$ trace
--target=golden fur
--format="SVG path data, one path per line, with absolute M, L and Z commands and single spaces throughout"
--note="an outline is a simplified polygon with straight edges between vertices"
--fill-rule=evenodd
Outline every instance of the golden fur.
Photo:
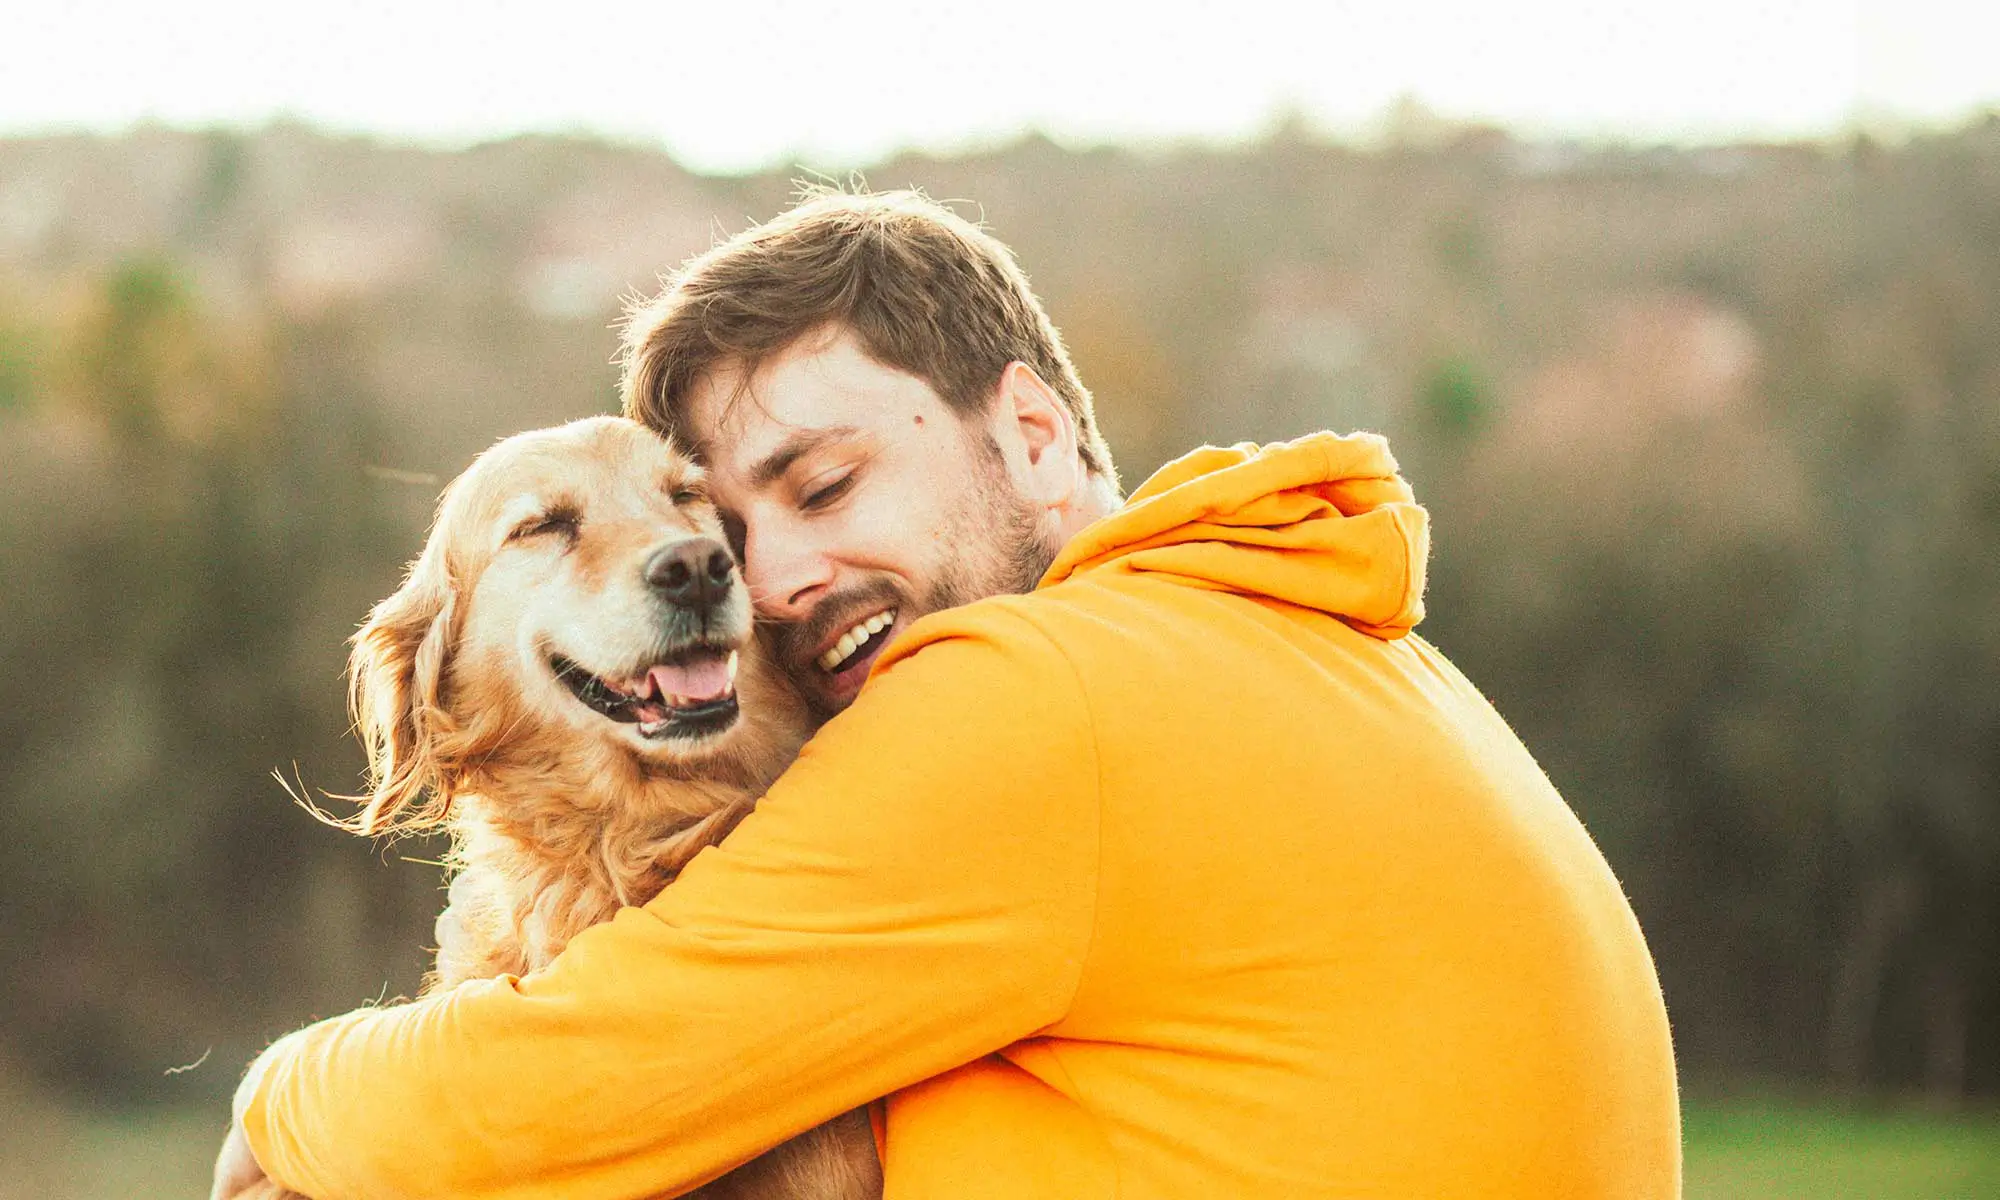
M 456 875 L 428 990 L 544 966 L 578 932 L 658 893 L 698 851 L 723 839 L 794 756 L 811 729 L 801 702 L 761 653 L 741 575 L 700 621 L 701 637 L 738 649 L 738 718 L 722 732 L 653 737 L 590 708 L 557 676 L 556 660 L 611 679 L 644 670 L 690 621 L 644 580 L 647 561 L 664 547 L 693 538 L 721 539 L 720 518 L 702 496 L 699 469 L 642 425 L 603 416 L 510 437 L 481 455 L 446 491 L 427 544 L 398 591 L 377 605 L 353 642 L 349 692 L 358 732 L 369 753 L 371 788 L 348 828 L 370 836 L 447 828 Z M 698 1196 L 857 1200 L 880 1195 L 880 1176 L 867 1119 L 858 1110 L 808 1133 L 690 1194 Z

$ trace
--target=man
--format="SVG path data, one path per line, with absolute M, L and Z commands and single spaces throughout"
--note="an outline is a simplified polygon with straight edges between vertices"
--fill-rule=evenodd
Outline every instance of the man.
M 1112 462 L 1062 344 L 1003 246 L 921 197 L 823 195 L 695 260 L 628 331 L 627 411 L 697 447 L 783 656 L 831 719 L 745 824 L 653 901 L 579 937 L 547 971 L 327 1021 L 277 1043 L 245 1078 L 217 1192 L 258 1171 L 319 1197 L 633 1197 L 689 1187 L 857 1104 L 887 1095 L 879 1136 L 889 1197 L 1677 1196 L 1679 1112 L 1664 1008 L 1640 931 L 1602 857 L 1518 741 L 1468 682 L 1419 638 L 1425 522 L 1379 439 L 1319 435 L 1281 446 L 1199 450 L 1160 471 L 1120 507 Z

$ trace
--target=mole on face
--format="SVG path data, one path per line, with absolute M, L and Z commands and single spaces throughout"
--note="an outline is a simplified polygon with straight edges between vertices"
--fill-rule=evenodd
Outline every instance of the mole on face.
M 913 416 L 914 425 L 921 426 L 924 424 L 924 418 L 920 414 Z

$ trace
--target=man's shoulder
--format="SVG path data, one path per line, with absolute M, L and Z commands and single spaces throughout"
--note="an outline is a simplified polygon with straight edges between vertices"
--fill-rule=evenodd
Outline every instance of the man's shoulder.
M 994 650 L 1000 660 L 1018 663 L 1046 660 L 1051 663 L 1062 658 L 1062 634 L 1051 635 L 1049 605 L 1041 599 L 1043 593 L 994 596 L 926 614 L 887 647 L 873 669 L 877 675 L 921 656 L 926 662 L 955 656 L 950 651 L 976 645 Z
M 1135 576 L 1120 579 L 1074 578 L 1024 594 L 998 595 L 924 616 L 886 651 L 877 669 L 959 642 L 980 642 L 995 649 L 999 657 L 1035 671 L 1060 671 L 1086 692 L 1106 676 L 1129 680 L 1149 662 L 1171 657 L 1172 646 L 1227 618 L 1212 605 L 1195 599 L 1215 594 Z

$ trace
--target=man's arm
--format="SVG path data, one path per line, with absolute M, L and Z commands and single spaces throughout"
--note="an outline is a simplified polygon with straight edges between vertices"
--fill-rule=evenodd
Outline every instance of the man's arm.
M 693 1186 L 840 1112 L 1038 1032 L 1064 1015 L 1076 988 L 1094 916 L 1099 812 L 1092 729 L 1072 670 L 1050 642 L 1004 601 L 933 618 L 891 657 L 855 706 L 823 730 L 747 821 L 721 845 L 701 854 L 660 898 L 581 935 L 544 972 L 466 985 L 410 1005 L 346 1014 L 274 1045 L 245 1088 L 242 1122 L 257 1158 L 275 1179 L 309 1194 L 333 1197 L 629 1196 Z

